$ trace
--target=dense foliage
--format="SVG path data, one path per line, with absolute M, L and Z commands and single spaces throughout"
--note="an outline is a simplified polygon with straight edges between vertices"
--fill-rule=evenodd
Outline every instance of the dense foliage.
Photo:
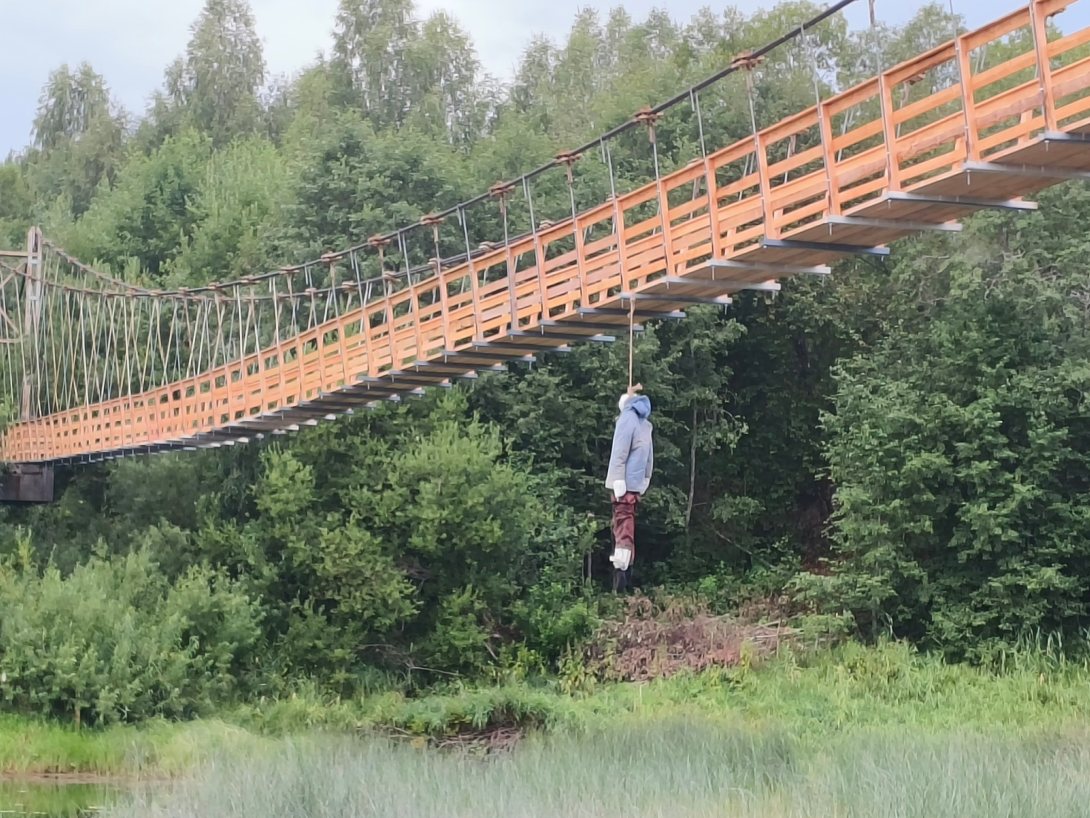
M 234 694 L 251 679 L 261 634 L 259 606 L 221 575 L 204 566 L 195 566 L 173 581 L 166 578 L 145 550 L 107 560 L 95 555 L 64 578 L 54 567 L 39 574 L 26 563 L 17 570 L 7 566 L 0 570 L 0 653 L 3 657 L 4 679 L 0 692 L 4 702 L 14 708 L 72 717 L 76 724 L 155 716 L 186 716 Z
M 1082 227 L 1090 215 L 1090 194 L 1075 184 L 1042 195 L 1036 215 L 974 217 L 963 234 L 904 241 L 885 266 L 846 262 L 829 281 L 792 281 L 778 297 L 740 296 L 727 313 L 696 307 L 683 322 L 651 326 L 635 348 L 636 373 L 655 402 L 657 476 L 641 517 L 639 581 L 698 590 L 729 606 L 752 594 L 790 595 L 799 610 L 846 616 L 864 637 L 889 632 L 960 655 L 980 656 L 1033 630 L 1073 633 L 1085 625 L 1090 584 L 1087 313 L 1090 294 Z M 585 348 L 436 396 L 329 424 L 274 443 L 81 468 L 61 475 L 59 503 L 42 509 L 7 509 L 0 520 L 0 697 L 20 707 L 106 719 L 189 712 L 214 699 L 289 685 L 304 676 L 336 688 L 549 668 L 592 624 L 608 538 L 603 472 L 627 350 L 619 345 Z M 756 14 L 702 12 L 684 25 L 657 11 L 640 23 L 617 9 L 604 21 L 582 11 L 564 44 L 532 41 L 508 86 L 483 74 L 469 38 L 447 14 L 421 19 L 409 0 L 341 0 L 330 53 L 292 79 L 269 82 L 246 0 L 209 0 L 144 117 L 121 111 L 92 67 L 59 68 L 43 91 L 32 145 L 0 166 L 0 240 L 15 245 L 31 222 L 88 263 L 153 282 L 186 285 L 239 276 L 339 248 L 474 194 L 612 126 L 813 14 L 809 2 L 787 2 Z M 903 28 L 851 32 L 839 18 L 772 56 L 755 76 L 758 120 L 766 124 L 812 103 L 814 64 L 824 83 L 842 88 L 873 68 L 875 42 L 885 63 L 932 47 L 955 22 L 930 5 Z M 665 168 L 689 162 L 704 131 L 712 148 L 750 133 L 743 85 L 727 83 L 704 94 L 702 121 L 682 105 L 659 125 L 658 148 Z M 613 156 L 622 188 L 646 180 L 653 166 L 645 137 L 619 139 Z M 600 200 L 610 190 L 605 170 L 588 159 L 575 188 L 580 207 Z M 539 218 L 562 217 L 570 206 L 566 187 L 545 182 L 535 192 Z M 472 223 L 474 241 L 494 237 L 495 216 Z

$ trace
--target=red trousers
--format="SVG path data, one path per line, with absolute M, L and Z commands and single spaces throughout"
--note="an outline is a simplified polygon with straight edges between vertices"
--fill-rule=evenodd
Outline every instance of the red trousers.
M 635 561 L 635 534 L 636 512 L 641 496 L 635 492 L 628 492 L 619 499 L 614 497 L 612 501 L 612 529 L 615 547 L 627 547 L 631 552 L 630 564 Z

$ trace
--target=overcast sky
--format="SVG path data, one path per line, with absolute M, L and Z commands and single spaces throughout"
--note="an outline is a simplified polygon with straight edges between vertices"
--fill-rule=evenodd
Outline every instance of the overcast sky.
M 26 144 L 37 99 L 50 71 L 65 62 L 74 66 L 86 59 L 105 77 L 113 93 L 129 111 L 142 113 L 151 94 L 161 83 L 165 66 L 185 49 L 190 27 L 204 0 L 15 0 L 3 3 L 4 37 L 0 44 L 0 157 Z M 452 13 L 472 36 L 485 69 L 503 80 L 511 75 L 522 51 L 536 33 L 561 41 L 578 10 L 589 6 L 605 11 L 618 4 L 625 6 L 635 19 L 642 19 L 652 7 L 667 7 L 675 19 L 686 20 L 702 5 L 719 11 L 729 3 L 702 0 L 474 0 L 416 0 L 422 15 L 442 7 Z M 292 74 L 328 48 L 338 0 L 251 0 L 270 72 Z M 975 26 L 1023 5 L 1019 0 L 955 0 L 953 8 Z M 923 0 L 877 0 L 878 15 L 885 21 L 901 22 L 923 5 Z M 1090 4 L 1078 4 L 1055 19 L 1065 31 L 1090 24 Z M 867 2 L 860 0 L 846 12 L 853 25 L 863 25 Z M 749 12 L 769 3 L 758 0 L 738 0 L 733 4 Z

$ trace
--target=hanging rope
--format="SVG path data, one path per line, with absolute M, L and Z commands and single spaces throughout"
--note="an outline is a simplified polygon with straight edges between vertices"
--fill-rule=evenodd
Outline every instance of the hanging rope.
M 498 201 L 503 223 L 505 258 L 507 270 L 507 278 L 509 298 L 510 325 L 509 330 L 511 334 L 519 330 L 517 290 L 517 278 L 514 259 L 511 252 L 508 204 L 507 198 L 512 189 L 509 184 L 498 183 L 491 188 L 492 194 Z
M 634 385 L 633 368 L 634 370 L 634 328 L 635 306 L 635 299 L 630 297 L 629 302 L 628 329 L 629 329 L 628 350 L 628 392 L 632 392 Z

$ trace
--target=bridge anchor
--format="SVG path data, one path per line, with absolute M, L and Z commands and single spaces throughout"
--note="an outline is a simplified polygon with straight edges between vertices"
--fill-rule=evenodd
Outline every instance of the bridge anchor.
M 51 503 L 54 499 L 54 470 L 52 466 L 39 464 L 9 464 L 0 475 L 0 503 L 25 504 L 34 504 Z

